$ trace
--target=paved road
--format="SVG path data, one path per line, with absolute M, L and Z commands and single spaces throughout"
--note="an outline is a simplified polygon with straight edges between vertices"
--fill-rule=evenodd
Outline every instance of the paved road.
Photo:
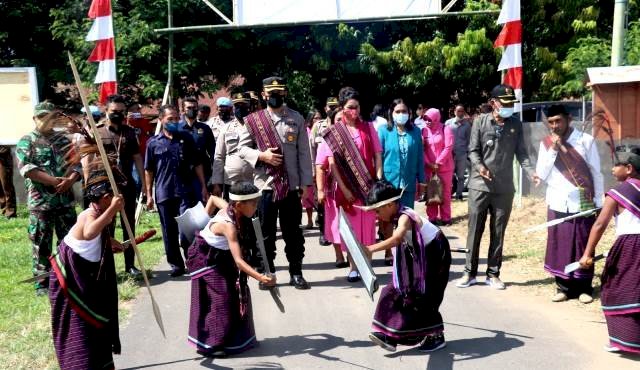
M 447 347 L 429 356 L 408 347 L 398 347 L 398 352 L 390 353 L 372 345 L 367 337 L 375 306 L 359 283 L 351 284 L 346 281 L 346 270 L 334 269 L 332 248 L 318 246 L 317 231 L 307 232 L 307 255 L 305 259 L 305 276 L 313 286 L 310 291 L 299 291 L 282 283 L 289 282 L 282 242 L 278 242 L 279 255 L 276 261 L 286 313 L 279 313 L 267 292 L 258 291 L 256 281 L 251 281 L 255 326 L 260 346 L 235 357 L 211 360 L 198 356 L 186 340 L 188 321 L 190 283 L 187 278 L 168 279 L 168 265 L 158 265 L 153 281 L 155 296 L 161 308 L 167 333 L 167 339 L 162 338 L 153 318 L 147 293 L 143 290 L 131 309 L 131 317 L 121 330 L 123 354 L 116 357 L 117 369 L 420 369 L 437 370 L 460 369 L 582 369 L 611 367 L 630 369 L 640 367 L 639 362 L 604 353 L 601 349 L 606 337 L 602 322 L 583 323 L 570 314 L 551 317 L 545 305 L 540 305 L 535 298 L 517 295 L 516 290 L 496 291 L 486 286 L 458 289 L 451 282 L 461 275 L 464 254 L 454 254 L 450 283 L 441 310 L 445 319 Z M 381 254 L 374 263 L 376 272 L 384 284 L 390 279 L 390 268 L 383 266 Z M 594 336 L 588 344 L 579 337 Z M 586 335 L 577 335 L 569 330 L 582 330 Z

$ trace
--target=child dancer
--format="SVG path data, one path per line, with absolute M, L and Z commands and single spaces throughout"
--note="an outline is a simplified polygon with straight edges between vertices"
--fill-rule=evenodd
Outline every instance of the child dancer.
M 595 248 L 613 215 L 616 220 L 616 240 L 607 257 L 602 276 L 601 301 L 607 324 L 610 342 L 604 349 L 613 352 L 623 351 L 640 354 L 640 148 L 634 148 L 631 152 L 617 153 L 617 161 L 612 170 L 613 176 L 622 183 L 607 192 L 602 210 L 591 231 L 585 252 L 580 261 L 581 268 L 592 268 Z
M 122 245 L 110 237 L 110 228 L 117 213 L 123 209 L 124 202 L 121 196 L 115 198 L 105 171 L 96 171 L 88 178 L 85 190 L 89 203 L 89 208 L 80 213 L 75 224 L 59 245 L 57 253 L 50 257 L 52 268 L 50 276 L 49 296 L 51 304 L 52 331 L 55 350 L 61 370 L 110 369 L 114 368 L 112 353 L 119 354 L 121 350 L 119 337 L 118 316 L 118 295 L 113 253 L 122 251 Z
M 247 274 L 267 286 L 274 286 L 276 282 L 275 277 L 260 274 L 244 261 L 248 247 L 239 242 L 239 233 L 242 222 L 246 222 L 255 214 L 261 193 L 255 185 L 245 182 L 240 182 L 231 186 L 229 193 L 230 204 L 217 197 L 211 197 L 206 208 L 211 213 L 215 207 L 221 210 L 212 218 L 203 230 L 198 233 L 189 249 L 186 263 L 191 275 L 192 284 L 190 318 L 188 339 L 197 349 L 197 353 L 210 357 L 222 357 L 232 353 L 238 353 L 255 346 L 256 342 L 249 288 L 247 284 Z
M 370 253 L 391 249 L 393 253 L 393 283 L 383 287 L 372 323 L 373 331 L 369 336 L 372 341 L 388 351 L 395 351 L 398 344 L 411 346 L 420 344 L 419 351 L 430 352 L 445 347 L 443 320 L 439 310 L 448 280 L 451 257 L 449 243 L 439 228 L 435 226 L 412 210 L 399 204 L 403 193 L 384 180 L 376 183 L 368 195 L 367 204 L 375 210 L 378 220 L 392 223 L 395 229 L 391 237 L 385 240 L 367 247 Z

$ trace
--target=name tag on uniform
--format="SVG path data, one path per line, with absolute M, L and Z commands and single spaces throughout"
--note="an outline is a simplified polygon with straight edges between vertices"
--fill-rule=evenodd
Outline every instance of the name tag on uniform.
M 199 135 L 203 135 L 204 131 L 202 128 L 200 128 L 197 130 L 197 134 Z
M 294 129 L 290 127 L 291 128 L 288 128 L 285 134 L 285 139 L 287 143 L 292 143 L 296 142 L 297 138 L 297 134 L 295 130 Z

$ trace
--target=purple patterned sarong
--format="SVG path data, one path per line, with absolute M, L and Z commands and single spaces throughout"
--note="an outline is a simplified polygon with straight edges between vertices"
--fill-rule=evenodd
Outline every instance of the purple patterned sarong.
M 443 320 L 439 310 L 448 280 L 451 261 L 450 247 L 447 239 L 441 232 L 427 245 L 423 244 L 417 224 L 411 214 L 402 209 L 402 213 L 411 217 L 413 226 L 412 233 L 413 247 L 405 243 L 397 247 L 394 259 L 393 284 L 389 284 L 382 289 L 372 324 L 372 329 L 377 332 L 381 332 L 394 339 L 400 345 L 416 345 L 428 335 L 444 332 Z
M 602 276 L 602 286 L 601 301 L 607 324 L 611 346 L 627 352 L 640 353 L 640 234 L 628 234 L 618 236 L 607 257 Z M 640 180 L 632 179 L 622 183 L 607 193 L 613 199 L 636 217 L 640 218 Z
M 221 250 L 209 246 L 198 233 L 188 251 L 187 266 L 191 272 L 191 302 L 188 341 L 197 348 L 200 353 L 212 352 L 216 350 L 223 350 L 228 354 L 238 353 L 253 347 L 257 344 L 253 320 L 250 294 L 245 275 L 239 273 L 230 251 Z
M 103 262 L 91 262 L 81 257 L 62 241 L 58 248 L 58 253 L 51 257 L 52 269 L 50 280 L 49 295 L 51 306 L 52 331 L 55 350 L 61 370 L 114 369 L 112 353 L 120 354 L 118 318 L 118 300 L 117 285 L 113 255 L 110 248 L 103 248 Z M 109 240 L 108 235 L 103 233 L 103 240 Z
M 584 254 L 590 231 L 595 221 L 596 216 L 590 216 L 573 219 L 548 228 L 547 246 L 544 265 L 544 269 L 552 275 L 564 279 L 585 279 L 592 280 L 594 273 L 593 267 L 587 270 L 579 269 L 573 272 L 568 275 L 563 272 L 566 265 L 579 260 Z M 548 209 L 548 221 L 563 218 L 574 214 L 572 213 L 563 213 Z

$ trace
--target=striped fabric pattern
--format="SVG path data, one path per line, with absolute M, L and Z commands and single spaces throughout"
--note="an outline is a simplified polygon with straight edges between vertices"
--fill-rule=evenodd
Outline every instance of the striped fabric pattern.
M 281 154 L 284 153 L 281 140 L 279 135 L 275 128 L 274 124 L 268 115 L 267 111 L 263 109 L 249 115 L 244 119 L 248 130 L 254 139 L 259 150 L 264 151 L 270 148 L 278 148 Z M 282 200 L 286 197 L 289 191 L 289 186 L 286 169 L 284 163 L 277 167 L 266 164 L 267 171 L 267 175 L 273 177 L 274 201 Z
M 321 134 L 331 150 L 333 154 L 334 160 L 342 176 L 348 187 L 354 194 L 358 198 L 364 203 L 373 183 L 373 179 L 349 132 L 347 127 L 341 124 L 337 124 L 329 127 Z
M 189 258 L 187 262 L 188 269 L 204 269 L 203 263 L 212 268 L 205 274 L 191 280 L 191 298 L 189 327 L 187 341 L 201 352 L 211 352 L 217 349 L 224 349 L 227 354 L 238 353 L 255 346 L 257 342 L 255 334 L 250 296 L 246 283 L 246 279 L 241 279 L 230 251 L 215 250 L 214 253 L 209 253 L 213 248 L 207 245 L 203 238 L 198 235 L 189 249 Z M 242 301 L 246 305 L 242 314 L 239 287 L 247 294 Z
M 87 41 L 97 42 L 94 49 L 88 59 L 91 62 L 98 62 L 99 65 L 94 84 L 100 84 L 100 102 L 104 104 L 109 96 L 117 93 L 117 83 L 115 53 L 115 47 L 113 23 L 111 4 L 111 0 L 93 0 L 88 13 L 89 18 L 94 20 L 92 25 L 85 39 Z
M 112 353 L 120 353 L 120 344 L 118 333 L 117 292 L 115 270 L 112 253 L 106 253 L 102 262 L 89 262 L 72 251 L 65 243 L 61 241 L 57 258 L 52 260 L 53 270 L 50 277 L 49 297 L 51 304 L 51 319 L 54 347 L 61 370 L 114 369 Z

